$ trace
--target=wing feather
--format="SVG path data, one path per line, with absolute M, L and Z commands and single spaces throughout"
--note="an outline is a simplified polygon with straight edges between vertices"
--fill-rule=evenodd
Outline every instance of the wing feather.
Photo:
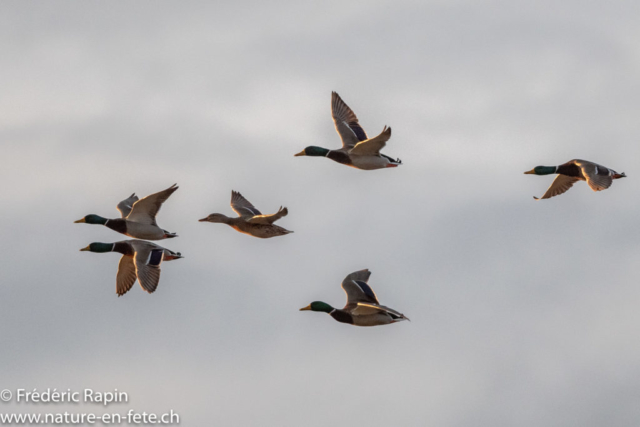
M 143 290 L 149 293 L 153 293 L 156 289 L 158 285 L 161 271 L 160 266 L 162 259 L 162 255 L 163 249 L 140 248 L 142 249 L 136 250 L 134 257 L 134 263 L 135 265 L 137 278 Z M 160 254 L 160 256 L 158 260 L 158 250 Z
M 391 128 L 386 126 L 385 126 L 382 132 L 377 136 L 373 138 L 362 141 L 356 144 L 349 152 L 349 154 L 358 155 L 379 155 L 381 149 L 385 146 L 391 135 Z
M 135 202 L 129 214 L 126 219 L 135 222 L 157 226 L 156 220 L 155 218 L 162 205 L 179 187 L 175 184 L 164 190 L 145 197 Z
M 246 221 L 251 223 L 266 224 L 272 224 L 276 221 L 288 214 L 288 209 L 285 207 L 280 207 L 277 213 L 272 214 L 268 215 L 258 215 L 251 218 Z
M 336 92 L 332 92 L 332 98 L 331 103 L 332 115 L 336 129 L 341 138 L 344 149 L 350 149 L 355 146 L 358 142 L 366 140 L 367 136 L 363 128 L 361 127 L 355 114 L 340 97 Z
M 608 168 L 588 161 L 576 161 L 576 163 L 581 169 L 586 179 L 587 183 L 593 191 L 601 191 L 607 189 L 612 185 L 613 179 Z
M 537 200 L 546 199 L 562 194 L 568 190 L 572 187 L 574 183 L 580 180 L 580 178 L 563 175 L 558 175 L 542 197 L 540 198 L 533 197 Z
M 367 283 L 371 273 L 367 268 L 350 274 L 343 280 L 342 287 L 347 296 L 347 305 L 353 305 L 362 302 L 378 304 L 377 298 L 371 287 Z
M 371 314 L 377 311 L 382 311 L 388 314 L 395 319 L 403 319 L 410 320 L 401 313 L 395 310 L 388 307 L 377 304 L 365 303 L 357 303 L 357 308 L 355 309 L 353 314 L 360 315 Z
M 122 218 L 126 218 L 129 214 L 131 211 L 132 207 L 135 202 L 139 200 L 139 198 L 133 193 L 129 198 L 125 199 L 119 203 L 118 202 L 117 208 L 120 212 Z
M 119 263 L 116 281 L 116 292 L 118 296 L 121 296 L 128 292 L 136 281 L 136 270 L 134 265 L 133 258 L 129 256 L 123 255 L 121 258 Z
M 261 214 L 261 212 L 257 209 L 245 198 L 237 191 L 232 191 L 231 204 L 232 209 L 238 214 L 241 218 L 248 219 Z

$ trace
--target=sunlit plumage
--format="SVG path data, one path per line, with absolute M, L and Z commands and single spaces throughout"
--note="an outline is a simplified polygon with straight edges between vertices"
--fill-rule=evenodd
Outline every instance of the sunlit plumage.
M 314 301 L 309 305 L 300 309 L 300 311 L 304 311 L 308 310 L 313 311 L 326 312 L 339 322 L 351 324 L 358 326 L 375 326 L 388 324 L 410 319 L 397 311 L 379 304 L 377 297 L 370 286 L 367 283 L 371 273 L 368 269 L 358 271 L 354 272 L 345 277 L 342 283 L 342 287 L 347 295 L 347 303 L 343 309 L 337 309 L 332 307 L 328 304 L 320 301 Z
M 541 198 L 533 197 L 537 200 L 546 199 L 562 194 L 567 191 L 578 181 L 586 181 L 593 191 L 601 191 L 610 187 L 614 179 L 617 179 L 626 177 L 625 173 L 617 173 L 616 171 L 589 161 L 575 159 L 558 166 L 539 166 L 529 171 L 524 174 L 534 174 L 538 175 L 559 174 Z
M 230 226 L 239 232 L 260 238 L 269 238 L 288 234 L 292 232 L 274 224 L 274 222 L 287 215 L 289 210 L 285 207 L 281 207 L 276 213 L 268 215 L 264 215 L 238 192 L 232 190 L 231 203 L 231 207 L 239 216 L 234 218 L 218 213 L 211 214 L 207 217 L 199 220 L 201 222 L 223 223 Z
M 74 223 L 100 224 L 130 237 L 148 240 L 159 240 L 170 238 L 177 237 L 177 234 L 169 232 L 159 227 L 156 222 L 156 216 L 162 205 L 179 187 L 175 184 L 170 187 L 162 191 L 149 195 L 144 198 L 139 200 L 135 193 L 128 198 L 118 203 L 117 208 L 121 214 L 121 218 L 113 219 L 109 219 L 93 214 L 87 215 Z
M 172 251 L 150 242 L 139 240 L 129 240 L 112 243 L 101 243 L 95 242 L 80 250 L 83 251 L 89 251 L 98 253 L 117 252 L 123 255 L 120 260 L 116 280 L 116 292 L 118 296 L 123 295 L 130 290 L 137 278 L 142 288 L 142 289 L 149 293 L 153 293 L 156 289 L 158 285 L 161 271 L 160 266 L 162 262 L 182 258 L 181 254 Z
M 343 147 L 335 150 L 330 150 L 320 147 L 310 146 L 294 156 L 324 156 L 342 164 L 365 170 L 371 170 L 397 166 L 401 164 L 400 159 L 394 159 L 381 153 L 380 150 L 385 146 L 391 135 L 391 128 L 386 126 L 380 134 L 373 138 L 369 138 L 359 123 L 356 115 L 344 102 L 336 92 L 332 92 L 331 110 L 336 130 L 341 138 Z

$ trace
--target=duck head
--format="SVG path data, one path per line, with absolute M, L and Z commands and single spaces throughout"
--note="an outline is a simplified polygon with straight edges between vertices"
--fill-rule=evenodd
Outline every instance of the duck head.
M 558 167 L 554 166 L 536 166 L 536 167 L 529 171 L 523 173 L 526 174 L 547 175 L 556 173 Z
M 299 311 L 311 311 L 322 312 L 331 313 L 334 309 L 333 307 L 326 303 L 319 301 L 315 301 L 313 302 L 307 306 L 300 309 Z
M 329 150 L 325 148 L 314 146 L 309 146 L 300 152 L 294 155 L 295 156 L 319 156 L 326 157 L 330 150 Z
M 106 243 L 94 242 L 87 246 L 87 247 L 80 249 L 80 251 L 88 251 L 96 253 L 101 253 L 112 252 L 116 244 L 112 243 Z
M 214 213 L 212 214 L 211 214 L 205 218 L 199 220 L 199 222 L 203 222 L 222 223 L 227 223 L 229 219 L 226 215 L 218 213 Z
M 99 224 L 103 225 L 107 223 L 108 219 L 102 217 L 98 215 L 92 214 L 90 214 L 74 222 L 75 223 Z

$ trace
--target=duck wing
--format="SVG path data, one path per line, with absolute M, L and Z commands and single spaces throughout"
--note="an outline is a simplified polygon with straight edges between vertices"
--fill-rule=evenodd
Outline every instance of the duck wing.
M 533 197 L 537 200 L 546 199 L 562 194 L 567 191 L 572 187 L 574 183 L 580 180 L 580 178 L 563 175 L 557 175 L 557 176 L 551 185 L 544 194 L 541 198 Z
M 357 316 L 360 315 L 367 315 L 374 314 L 377 312 L 383 312 L 391 316 L 395 320 L 411 320 L 405 316 L 401 313 L 395 310 L 388 307 L 376 304 L 366 303 L 358 303 L 356 307 L 351 311 L 352 314 Z
M 123 255 L 120 260 L 116 280 L 116 292 L 118 296 L 122 296 L 129 291 L 135 282 L 137 277 L 136 274 L 136 269 L 134 263 L 133 258 L 129 256 Z
M 368 269 L 358 271 L 354 272 L 345 277 L 342 283 L 342 287 L 347 296 L 347 301 L 346 306 L 354 306 L 361 302 L 364 303 L 368 303 L 379 304 L 376 296 L 373 290 L 367 283 L 371 273 Z
M 161 271 L 160 266 L 162 262 L 164 253 L 164 249 L 158 246 L 146 244 L 148 245 L 136 245 L 136 251 L 134 257 L 134 261 L 137 278 L 143 290 L 149 293 L 153 293 L 156 289 L 158 285 Z
M 365 132 L 358 122 L 358 118 L 355 114 L 340 97 L 336 92 L 332 92 L 331 107 L 333 120 L 337 131 L 343 143 L 343 148 L 348 150 L 354 147 L 358 142 L 366 140 L 367 136 Z
M 129 214 L 131 211 L 133 204 L 139 200 L 139 198 L 133 193 L 129 198 L 122 200 L 119 204 L 118 202 L 117 208 L 120 212 L 122 218 L 126 218 Z
M 135 222 L 157 226 L 156 220 L 155 218 L 162 205 L 179 187 L 175 184 L 164 190 L 147 196 L 139 200 L 134 203 L 130 212 L 126 219 Z
M 379 155 L 381 149 L 385 146 L 391 135 L 391 128 L 386 126 L 385 126 L 382 132 L 377 136 L 373 138 L 362 141 L 356 144 L 349 152 L 349 154 L 358 155 L 367 155 L 372 156 Z
M 575 164 L 581 168 L 583 174 L 586 179 L 587 183 L 593 191 L 601 191 L 607 189 L 612 185 L 613 179 L 611 171 L 605 167 L 588 161 L 580 160 L 576 160 Z
M 247 220 L 253 217 L 258 215 L 262 215 L 260 211 L 254 207 L 251 203 L 238 192 L 236 191 L 232 191 L 231 204 L 231 208 L 242 218 Z
M 251 218 L 246 221 L 250 223 L 268 224 L 272 224 L 276 221 L 288 214 L 288 209 L 285 207 L 281 207 L 276 213 L 268 215 L 258 215 Z

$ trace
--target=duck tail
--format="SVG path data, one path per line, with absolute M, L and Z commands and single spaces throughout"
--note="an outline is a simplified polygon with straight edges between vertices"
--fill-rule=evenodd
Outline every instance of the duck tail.
M 386 166 L 387 168 L 396 167 L 397 167 L 402 164 L 402 161 L 399 159 L 394 160 L 390 158 L 389 157 L 389 162 Z

